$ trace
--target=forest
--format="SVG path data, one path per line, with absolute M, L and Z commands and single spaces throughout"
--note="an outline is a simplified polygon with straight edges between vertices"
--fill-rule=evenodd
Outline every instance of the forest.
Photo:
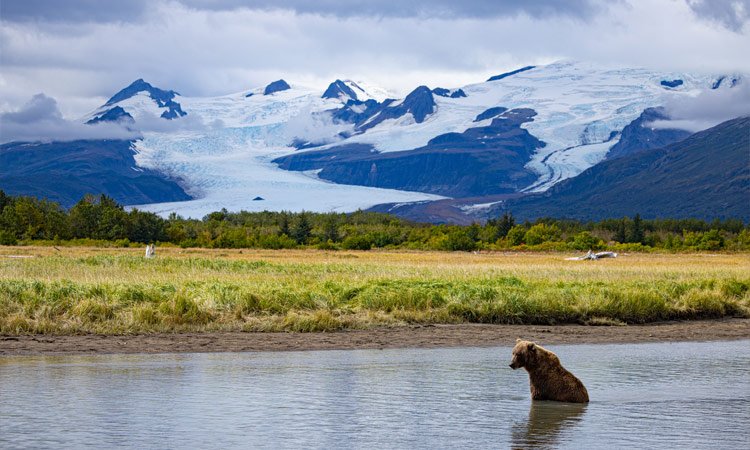
M 387 214 L 359 211 L 353 213 L 231 212 L 224 210 L 213 212 L 199 220 L 183 218 L 174 214 L 165 219 L 153 213 L 126 208 L 107 196 L 86 196 L 67 211 L 55 202 L 22 196 L 9 196 L 0 189 L 0 245 L 78 245 L 127 247 L 150 243 L 183 247 L 284 249 L 303 248 L 338 250 L 398 249 L 453 251 L 516 250 L 557 251 L 608 249 L 618 251 L 741 251 L 750 250 L 750 226 L 737 219 L 707 221 L 695 219 L 643 219 L 639 216 L 615 218 L 594 222 L 585 222 L 556 218 L 542 218 L 532 222 L 517 222 L 510 212 L 486 222 L 463 226 L 444 224 L 413 223 Z

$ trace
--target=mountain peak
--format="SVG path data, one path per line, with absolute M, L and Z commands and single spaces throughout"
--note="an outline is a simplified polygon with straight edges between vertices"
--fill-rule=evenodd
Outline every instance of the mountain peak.
M 456 98 L 467 97 L 466 93 L 460 88 L 452 91 L 446 88 L 438 87 L 433 89 L 432 88 L 432 93 L 439 96 L 449 98 Z
M 148 92 L 151 97 L 155 100 L 160 100 L 165 103 L 173 99 L 175 95 L 180 95 L 176 92 L 171 90 L 167 91 L 155 87 L 141 78 L 139 78 L 123 89 L 118 92 L 105 103 L 105 106 L 111 105 L 132 97 L 141 92 Z
M 182 110 L 180 104 L 174 101 L 174 97 L 179 94 L 172 90 L 166 91 L 155 87 L 141 78 L 139 78 L 113 96 L 103 105 L 102 109 L 109 109 L 100 118 L 100 120 L 110 120 L 105 117 L 114 117 L 118 118 L 123 115 L 118 111 L 117 114 L 110 112 L 115 108 L 107 108 L 113 106 L 118 103 L 133 97 L 142 92 L 146 92 L 159 108 L 169 108 L 161 113 L 161 118 L 171 119 L 184 116 L 188 114 Z
M 343 101 L 352 100 L 358 100 L 357 93 L 343 81 L 338 79 L 330 84 L 322 96 L 322 98 L 333 99 L 339 99 Z
M 406 96 L 402 104 L 403 107 L 409 112 L 413 114 L 416 122 L 420 123 L 424 120 L 426 116 L 434 112 L 435 104 L 434 98 L 431 90 L 426 86 L 423 85 L 418 87 Z
M 427 116 L 435 112 L 436 104 L 431 90 L 426 86 L 423 85 L 416 88 L 410 93 L 400 102 L 395 102 L 392 100 L 387 100 L 380 105 L 381 109 L 374 115 L 363 123 L 357 126 L 358 130 L 363 132 L 371 128 L 388 119 L 396 119 L 401 117 L 408 113 L 411 113 L 416 123 L 422 123 Z
M 272 82 L 265 87 L 264 91 L 264 95 L 269 95 L 278 92 L 286 90 L 291 89 L 290 85 L 283 79 L 279 79 L 279 80 Z

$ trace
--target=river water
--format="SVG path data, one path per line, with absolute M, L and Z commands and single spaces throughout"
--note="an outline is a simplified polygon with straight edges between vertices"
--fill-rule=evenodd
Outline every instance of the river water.
M 115 448 L 527 448 L 750 448 L 750 340 L 733 342 L 547 346 L 586 384 L 592 401 L 588 405 L 530 402 L 527 373 L 508 368 L 511 348 L 398 349 L 386 350 L 40 357 L 0 357 L 0 448 Z

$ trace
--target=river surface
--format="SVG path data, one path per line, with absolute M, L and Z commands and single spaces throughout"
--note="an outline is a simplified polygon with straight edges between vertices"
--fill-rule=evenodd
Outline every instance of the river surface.
M 592 401 L 587 405 L 530 401 L 527 372 L 508 368 L 511 348 L 396 349 L 384 350 L 39 357 L 0 357 L 0 448 L 239 448 L 626 448 L 750 448 L 750 340 L 733 342 L 547 346 L 586 384 Z

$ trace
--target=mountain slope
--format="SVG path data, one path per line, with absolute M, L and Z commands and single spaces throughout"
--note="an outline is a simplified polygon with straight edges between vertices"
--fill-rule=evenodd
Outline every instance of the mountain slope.
M 613 146 L 612 146 L 607 154 L 607 159 L 613 159 L 628 155 L 639 151 L 648 150 L 665 146 L 679 141 L 689 136 L 691 132 L 677 129 L 667 129 L 653 128 L 650 123 L 659 120 L 668 120 L 667 116 L 662 108 L 647 108 L 639 117 L 624 128 L 621 133 L 619 141 Z
M 361 144 L 344 145 L 323 150 L 306 151 L 275 159 L 274 163 L 287 170 L 304 171 L 317 170 L 317 177 L 338 183 L 416 191 L 451 196 L 474 196 L 516 192 L 536 179 L 536 175 L 525 167 L 534 152 L 545 145 L 520 126 L 534 119 L 535 111 L 528 109 L 517 109 L 505 112 L 496 109 L 490 124 L 468 129 L 462 133 L 450 133 L 437 136 L 429 141 L 427 145 L 410 151 L 380 153 L 375 151 L 371 145 Z
M 26 143 L 12 143 L 0 145 L 0 189 L 11 195 L 29 195 L 56 201 L 64 207 L 70 207 L 88 193 L 95 194 L 104 193 L 123 204 L 151 203 L 186 200 L 191 199 L 177 183 L 152 170 L 136 167 L 132 142 L 119 140 L 75 141 L 71 142 L 30 144 Z
M 501 210 L 508 210 L 521 219 L 531 219 L 544 216 L 593 220 L 639 214 L 645 218 L 669 217 L 678 218 L 702 218 L 707 219 L 736 217 L 750 222 L 750 116 L 728 121 L 707 130 L 695 134 L 682 141 L 659 149 L 649 150 L 602 162 L 571 179 L 561 182 L 543 194 L 508 201 L 491 211 L 489 216 L 500 214 Z

